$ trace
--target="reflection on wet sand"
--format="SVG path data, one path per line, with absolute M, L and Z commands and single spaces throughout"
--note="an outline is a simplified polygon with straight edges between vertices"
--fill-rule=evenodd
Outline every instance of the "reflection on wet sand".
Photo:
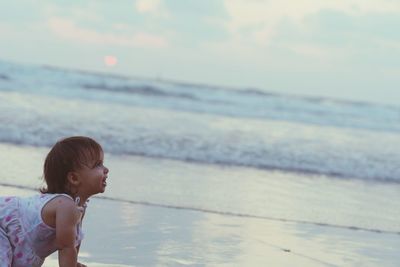
M 135 205 L 122 205 L 107 200 L 95 199 L 91 204 L 93 209 L 103 210 L 88 214 L 86 225 L 90 226 L 87 230 L 87 239 L 82 248 L 87 254 L 82 256 L 82 261 L 88 262 L 93 261 L 108 263 L 126 264 L 130 266 L 180 266 L 184 265 L 199 266 L 347 266 L 367 265 L 395 266 L 400 257 L 394 248 L 400 246 L 400 238 L 396 234 L 378 233 L 358 230 L 335 228 L 323 226 L 280 222 L 260 219 L 236 217 L 192 211 Z

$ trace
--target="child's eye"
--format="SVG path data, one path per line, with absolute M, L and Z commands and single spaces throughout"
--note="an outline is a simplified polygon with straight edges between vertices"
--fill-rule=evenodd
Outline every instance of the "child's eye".
M 102 167 L 103 166 L 103 162 L 101 161 L 97 162 L 94 166 L 95 167 Z

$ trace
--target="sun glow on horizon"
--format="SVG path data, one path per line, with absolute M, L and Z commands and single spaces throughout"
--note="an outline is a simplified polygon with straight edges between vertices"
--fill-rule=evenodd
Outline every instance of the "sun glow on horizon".
M 104 56 L 104 62 L 106 66 L 111 67 L 115 67 L 113 66 L 117 65 L 118 61 L 116 57 L 114 56 L 113 56 L 107 55 L 109 56 Z

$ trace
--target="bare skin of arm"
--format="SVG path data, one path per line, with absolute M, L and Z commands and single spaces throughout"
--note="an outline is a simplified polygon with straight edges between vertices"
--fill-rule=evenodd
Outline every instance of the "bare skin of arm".
M 81 220 L 80 218 L 81 222 L 82 222 L 85 215 L 85 208 L 82 213 L 81 211 Z M 86 265 L 78 262 L 77 265 L 77 267 L 87 267 Z M 77 252 L 79 255 L 80 244 L 75 248 L 77 248 Z
M 71 215 L 67 215 L 71 219 L 78 215 L 76 213 L 74 208 L 76 204 L 71 205 L 72 200 L 64 196 L 60 196 L 53 199 L 46 204 L 42 211 L 42 218 L 44 222 L 48 225 L 53 228 L 60 229 L 62 226 L 60 228 L 56 227 L 57 219 L 64 221 L 62 217 L 63 213 L 69 211 Z M 79 267 L 85 267 L 87 266 L 78 262 L 76 266 Z M 56 241 L 59 247 L 63 245 L 58 241 Z M 79 252 L 79 245 L 76 249 L 77 255 Z M 60 212 L 60 216 L 56 216 L 58 210 L 59 214 Z M 82 220 L 84 214 L 80 213 L 78 214 L 82 214 Z M 80 222 L 78 218 L 77 223 Z M 75 235 L 76 234 L 76 230 L 74 230 Z M 66 251 L 62 252 L 65 253 Z M 76 223 L 75 226 L 76 228 Z M 60 256 L 63 257 L 65 256 Z
M 77 265 L 77 267 L 88 267 L 86 265 L 78 262 Z M 76 250 L 77 248 L 77 253 L 79 253 L 80 246 L 81 245 L 77 246 Z
M 77 225 L 81 217 L 81 212 L 77 208 L 75 204 L 72 200 L 63 200 L 57 205 L 55 223 L 56 221 L 56 242 L 58 249 L 59 267 L 75 267 L 79 266 L 77 261 L 78 253 L 77 249 L 75 246 L 76 233 Z

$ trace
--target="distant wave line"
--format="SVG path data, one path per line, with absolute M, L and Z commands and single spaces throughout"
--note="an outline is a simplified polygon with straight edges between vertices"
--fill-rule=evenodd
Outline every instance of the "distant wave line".
M 256 164 L 242 162 L 208 158 L 200 158 L 188 157 L 170 154 L 169 155 L 165 155 L 140 151 L 127 151 L 125 146 L 124 151 L 109 145 L 109 151 L 105 151 L 117 156 L 135 156 L 153 159 L 161 159 L 205 165 L 213 165 L 231 167 L 239 167 L 248 168 L 266 171 L 280 171 L 286 173 L 291 173 L 303 175 L 324 176 L 328 178 L 344 180 L 354 180 L 372 183 L 394 184 L 399 186 L 400 182 L 400 177 L 395 177 L 395 178 L 384 176 L 364 176 L 361 174 L 356 173 L 352 174 L 336 171 L 324 170 L 318 170 L 306 168 L 286 166 L 284 167 L 266 163 Z M 37 144 L 24 143 L 17 140 L 4 140 L 4 138 L 0 137 L 0 142 L 7 143 L 19 146 L 50 147 L 52 144 L 45 144 L 41 145 Z
M 391 104 L 386 104 L 369 101 L 356 101 L 348 99 L 338 98 L 326 96 L 312 96 L 290 93 L 281 93 L 260 88 L 250 87 L 239 87 L 223 85 L 191 82 L 169 78 L 153 77 L 149 77 L 134 75 L 124 75 L 111 73 L 91 71 L 80 69 L 63 67 L 48 65 L 30 65 L 30 67 L 36 67 L 46 69 L 51 71 L 77 74 L 81 75 L 92 76 L 103 79 L 113 79 L 130 82 L 135 81 L 150 82 L 150 83 L 154 82 L 182 87 L 193 87 L 197 89 L 212 90 L 217 90 L 225 92 L 258 95 L 268 97 L 287 98 L 303 100 L 309 102 L 321 102 L 328 101 L 334 103 L 350 106 L 356 106 L 383 107 L 398 110 L 400 110 L 400 106 Z M 17 64 L 2 60 L 1 59 L 0 63 L 6 63 L 18 66 L 22 66 L 22 64 Z
M 265 164 L 253 164 L 242 162 L 243 163 L 224 160 L 206 158 L 194 158 L 181 156 L 167 155 L 156 155 L 151 153 L 131 151 L 120 151 L 116 152 L 111 150 L 110 152 L 115 155 L 123 155 L 136 156 L 154 159 L 161 159 L 177 161 L 198 164 L 213 165 L 231 167 L 242 167 L 255 169 L 259 170 L 270 171 L 279 171 L 287 173 L 293 173 L 303 175 L 324 176 L 330 178 L 345 180 L 355 180 L 374 183 L 396 184 L 396 185 L 400 184 L 400 180 L 396 178 L 381 177 L 377 176 L 372 177 L 358 176 L 357 174 L 351 175 L 343 173 L 331 171 L 317 170 L 313 170 L 305 168 L 291 167 L 290 166 L 286 167 L 277 166 Z
M 121 85 L 119 86 L 115 85 L 111 86 L 106 84 L 84 84 L 80 86 L 84 89 L 91 90 L 107 91 L 110 92 L 128 93 L 146 95 L 156 96 L 163 97 L 172 97 L 183 98 L 197 101 L 201 100 L 188 93 L 178 93 L 166 92 L 160 88 L 150 85 Z
M 158 203 L 152 203 L 154 202 L 131 200 L 122 198 L 103 196 L 95 196 L 95 198 L 117 202 L 145 206 L 156 207 L 170 209 L 192 211 L 218 215 L 234 217 L 241 218 L 258 219 L 272 221 L 276 221 L 288 223 L 292 223 L 303 224 L 326 227 L 331 228 L 336 228 L 357 231 L 363 231 L 376 233 L 381 234 L 389 234 L 400 235 L 400 231 L 393 231 L 374 228 L 360 227 L 361 226 L 344 225 L 303 220 L 291 219 L 276 217 L 258 215 L 225 211 L 221 211 L 209 209 L 186 206 L 174 205 Z M 0 183 L 0 186 L 9 187 L 38 192 L 38 188 L 27 186 L 14 184 L 4 183 Z

